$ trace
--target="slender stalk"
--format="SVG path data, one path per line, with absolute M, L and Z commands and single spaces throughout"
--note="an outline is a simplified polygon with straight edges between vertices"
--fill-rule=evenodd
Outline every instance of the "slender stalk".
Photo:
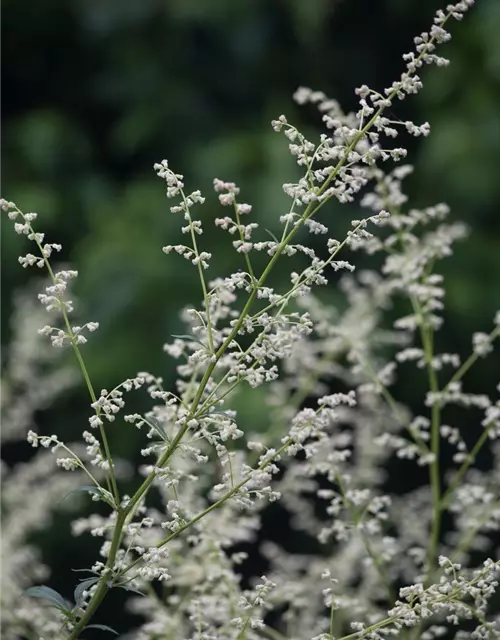
M 333 599 L 332 595 L 332 600 L 330 608 L 330 615 L 329 634 L 331 639 L 333 640 L 334 637 L 333 630 L 334 632 L 335 615 L 334 616 L 335 611 Z
M 92 403 L 96 402 L 97 398 L 87 369 L 79 348 L 76 341 L 76 337 L 70 322 L 64 301 L 61 296 L 56 296 L 58 300 L 61 312 L 69 339 L 76 357 L 90 396 Z M 100 424 L 99 428 L 101 437 L 105 451 L 105 455 L 108 465 L 109 476 L 107 473 L 107 479 L 112 486 L 108 486 L 114 497 L 117 506 L 120 501 L 119 493 L 114 472 L 112 458 L 110 449 L 104 427 Z M 53 286 L 57 284 L 54 272 L 47 256 L 31 224 L 29 224 L 29 228 L 48 272 Z M 16 207 L 16 211 L 25 219 L 23 212 Z
M 395 602 L 395 594 L 389 578 L 386 573 L 380 558 L 376 554 L 373 549 L 369 539 L 363 529 L 359 529 L 359 526 L 362 522 L 362 515 L 358 514 L 354 506 L 347 497 L 347 492 L 340 474 L 335 474 L 336 481 L 339 486 L 343 502 L 345 507 L 353 521 L 356 527 L 360 532 L 361 539 L 368 555 L 371 559 L 383 585 L 386 591 L 389 603 Z
M 453 383 L 460 381 L 469 370 L 481 357 L 479 354 L 474 352 L 467 359 L 456 372 L 445 386 L 442 392 L 446 392 Z M 500 336 L 500 324 L 489 334 L 490 343 Z
M 234 204 L 234 209 L 235 217 L 238 229 L 239 236 L 242 243 L 245 242 L 244 233 L 243 235 L 242 228 L 241 219 L 238 208 L 238 205 L 235 199 Z M 244 257 L 248 272 L 252 280 L 252 285 L 255 286 L 256 280 L 250 257 L 246 251 L 244 253 Z
M 431 440 L 430 447 L 433 457 L 430 463 L 430 480 L 433 502 L 433 516 L 428 551 L 428 567 L 427 582 L 428 584 L 435 570 L 437 559 L 437 552 L 441 527 L 441 502 L 440 457 L 440 436 L 441 410 L 439 402 L 435 401 L 431 409 Z M 419 325 L 421 338 L 427 370 L 430 391 L 434 394 L 439 393 L 439 384 L 433 361 L 434 357 L 434 331 L 427 319 L 420 303 L 413 295 L 411 299 L 416 315 L 419 319 Z
M 264 629 L 261 630 L 263 634 L 268 636 L 271 640 L 288 640 L 288 638 L 282 634 L 271 627 L 266 625 Z
M 411 428 L 411 424 L 404 417 L 395 399 L 389 390 L 379 379 L 376 372 L 368 361 L 366 359 L 362 364 L 374 382 L 378 384 L 380 388 L 380 391 L 387 404 L 393 412 L 397 420 L 399 420 L 408 432 L 419 448 L 421 453 L 424 455 L 428 455 L 430 453 L 430 449 L 420 435 L 415 430 Z
M 474 462 L 477 455 L 487 440 L 490 432 L 493 426 L 493 423 L 489 423 L 483 431 L 481 435 L 476 442 L 473 448 L 458 470 L 456 475 L 453 481 L 443 495 L 441 501 L 441 509 L 445 509 L 448 505 L 454 491 L 460 485 L 461 481 L 470 467 Z
M 456 562 L 459 560 L 460 554 L 465 553 L 473 542 L 479 530 L 490 521 L 493 512 L 500 508 L 500 500 L 498 500 L 488 505 L 488 509 L 485 515 L 474 523 L 474 526 L 467 531 L 464 532 L 450 557 L 451 562 Z
M 210 315 L 210 300 L 205 279 L 203 265 L 201 264 L 200 255 L 197 243 L 195 230 L 192 224 L 192 219 L 190 213 L 190 205 L 182 187 L 179 190 L 184 204 L 184 208 L 188 223 L 193 250 L 197 260 L 196 264 L 202 289 L 206 316 L 207 321 L 206 325 L 210 350 L 212 354 L 214 350 L 213 330 Z
M 99 607 L 107 593 L 111 587 L 111 577 L 117 553 L 119 549 L 123 527 L 126 517 L 126 512 L 121 510 L 118 514 L 111 542 L 110 549 L 106 564 L 106 567 L 88 606 L 83 616 L 75 626 L 68 637 L 68 640 L 76 640 L 85 628 L 92 616 Z

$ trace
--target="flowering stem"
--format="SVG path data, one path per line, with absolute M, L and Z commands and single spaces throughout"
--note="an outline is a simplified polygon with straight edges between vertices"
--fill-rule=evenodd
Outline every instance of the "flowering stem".
M 105 569 L 98 583 L 97 588 L 92 597 L 82 617 L 73 629 L 67 640 L 76 640 L 84 629 L 92 616 L 98 608 L 112 585 L 110 574 L 112 573 L 116 557 L 120 544 L 123 527 L 127 513 L 124 509 L 116 513 L 118 513 Z
M 473 352 L 468 358 L 461 366 L 452 377 L 446 385 L 443 390 L 443 392 L 446 392 L 452 384 L 461 380 L 468 371 L 477 361 L 481 356 L 477 352 Z M 492 342 L 500 336 L 500 324 L 489 334 L 489 341 Z
M 156 548 L 161 548 L 177 537 L 197 522 L 202 519 L 212 511 L 218 508 L 223 504 L 245 485 L 251 479 L 253 472 L 252 471 L 221 498 L 187 522 L 178 529 L 156 545 Z M 293 443 L 293 439 L 289 438 L 285 443 L 270 456 L 263 461 L 257 468 L 258 471 L 265 469 L 267 465 L 287 449 Z M 122 577 L 142 560 L 138 558 L 119 573 L 116 578 Z
M 411 423 L 405 419 L 400 410 L 395 399 L 387 387 L 380 380 L 375 371 L 367 360 L 366 360 L 361 363 L 378 386 L 379 384 L 380 392 L 388 405 L 395 415 L 396 419 L 400 420 L 402 424 L 420 449 L 421 453 L 425 456 L 430 453 L 428 446 L 419 434 L 417 430 L 411 428 Z
M 210 300 L 208 294 L 202 263 L 196 239 L 196 234 L 189 211 L 190 211 L 189 205 L 183 189 L 181 187 L 180 191 L 184 204 L 189 224 L 190 234 L 193 247 L 197 262 L 196 261 L 200 281 L 203 293 L 205 308 L 207 323 L 206 321 L 209 346 L 212 354 L 214 351 L 214 347 L 212 323 L 210 316 Z
M 455 548 L 450 558 L 451 562 L 455 562 L 458 561 L 460 554 L 465 553 L 476 538 L 477 532 L 490 521 L 493 513 L 500 508 L 500 502 L 498 500 L 489 504 L 485 515 L 480 519 L 475 521 L 474 526 L 463 534 Z
M 485 443 L 494 424 L 489 422 L 485 427 L 481 435 L 476 442 L 473 448 L 469 453 L 458 470 L 455 478 L 442 497 L 441 502 L 441 508 L 444 510 L 448 505 L 453 493 L 460 483 L 466 473 L 475 460 L 477 455 Z M 467 372 L 477 361 L 480 357 L 478 353 L 472 353 L 452 377 L 443 390 L 443 394 L 449 389 L 452 384 L 460 381 Z M 500 334 L 500 324 L 490 334 L 489 338 L 492 343 Z
M 116 505 L 119 505 L 120 501 L 120 497 L 115 477 L 111 452 L 105 431 L 104 426 L 100 423 L 99 428 L 108 464 L 109 476 L 111 482 L 112 490 Z M 89 374 L 78 346 L 73 338 L 71 343 L 84 378 L 93 404 L 98 401 L 90 380 Z M 66 312 L 63 308 L 63 313 L 68 331 L 72 332 Z
M 217 352 L 214 359 L 208 366 L 200 383 L 190 409 L 189 416 L 167 449 L 159 459 L 155 468 L 164 467 L 172 455 L 188 429 L 188 422 L 195 413 L 200 402 L 207 384 L 218 362 L 241 327 L 256 297 L 257 286 L 251 293 L 237 323 Z M 153 470 L 137 490 L 116 522 L 113 536 L 112 548 L 108 557 L 107 567 L 112 568 L 126 518 L 147 491 L 156 478 L 156 470 Z M 75 640 L 102 601 L 109 589 L 106 579 L 101 578 L 97 589 L 92 598 L 84 615 L 68 640 Z M 237 485 L 222 499 L 212 505 L 158 546 L 161 546 L 216 508 L 243 486 L 250 478 L 246 479 Z M 259 286 L 264 282 L 282 251 L 297 231 L 299 227 L 295 227 L 287 236 L 281 244 L 278 250 L 271 259 L 259 280 Z M 280 451 L 290 444 L 289 442 L 277 451 Z M 132 564 L 125 572 L 131 569 Z M 110 553 L 113 548 L 115 553 Z M 113 544 L 116 543 L 116 550 Z
M 461 481 L 471 465 L 473 464 L 478 453 L 488 438 L 491 429 L 495 424 L 492 422 L 486 426 L 473 448 L 458 470 L 455 478 L 442 497 L 441 502 L 441 508 L 445 509 L 448 505 L 454 491 L 460 485 Z
M 341 476 L 338 472 L 335 476 L 336 481 L 339 487 L 344 505 L 354 523 L 355 527 L 360 533 L 361 540 L 369 557 L 370 557 L 386 591 L 389 603 L 395 600 L 393 588 L 380 559 L 373 550 L 368 537 L 363 529 L 362 524 L 363 514 L 356 514 L 356 509 L 349 499 Z
M 71 344 L 87 387 L 92 403 L 96 403 L 97 399 L 87 369 L 76 340 L 68 315 L 64 301 L 61 296 L 56 296 L 58 300 L 61 312 Z M 119 494 L 114 473 L 112 458 L 106 434 L 102 424 L 99 427 L 107 461 L 109 474 L 106 475 L 107 479 L 112 485 L 107 487 L 112 490 L 112 492 L 117 506 L 120 501 Z M 56 278 L 49 260 L 33 227 L 29 223 L 29 228 L 48 272 L 53 286 L 56 286 L 57 282 Z M 23 212 L 16 207 L 15 210 L 26 220 Z
M 439 402 L 434 401 L 431 410 L 431 452 L 433 457 L 430 463 L 430 481 L 433 500 L 433 516 L 428 551 L 428 565 L 427 582 L 429 583 L 435 570 L 437 559 L 437 554 L 441 525 L 441 487 L 439 457 L 440 453 L 440 433 L 441 411 Z M 434 357 L 434 331 L 427 319 L 420 303 L 416 297 L 412 296 L 411 300 L 416 314 L 419 319 L 420 334 L 426 363 L 430 390 L 433 394 L 439 393 L 439 384 L 433 361 Z
M 239 236 L 242 243 L 246 240 L 242 231 L 241 218 L 239 213 L 238 206 L 235 199 L 233 204 L 234 208 L 235 217 L 238 229 Z M 255 288 L 256 279 L 252 265 L 250 257 L 247 251 L 244 251 L 244 257 L 248 272 L 252 280 L 252 284 Z
M 189 428 L 188 423 L 196 411 L 202 399 L 206 387 L 218 362 L 224 354 L 243 324 L 256 298 L 258 289 L 265 281 L 286 247 L 306 221 L 325 203 L 326 199 L 319 202 L 309 204 L 302 215 L 297 225 L 283 238 L 275 253 L 271 258 L 251 292 L 237 322 L 230 333 L 214 355 L 201 380 L 190 408 L 189 415 L 166 451 L 160 457 L 154 469 L 139 487 L 123 511 L 119 512 L 112 539 L 112 548 L 108 557 L 107 567 L 112 568 L 127 516 L 148 490 L 155 480 L 158 468 L 165 466 Z M 343 156 L 318 191 L 318 197 L 326 190 L 331 182 L 345 163 L 349 154 L 375 122 L 384 107 L 380 107 L 368 123 L 354 137 Z M 68 640 L 75 640 L 102 601 L 109 589 L 106 579 L 101 578 L 95 593 L 90 602 L 84 615 Z M 185 526 L 179 532 L 196 522 L 225 501 L 247 482 L 248 477 L 229 492 L 226 497 L 215 503 Z M 207 313 L 208 313 L 208 298 L 203 273 L 199 275 L 202 283 Z M 173 536 L 169 536 L 160 546 L 167 543 Z M 390 94 L 389 99 L 397 94 L 395 90 Z M 289 442 L 277 451 L 280 451 L 289 446 Z M 197 252 L 195 238 L 193 247 Z

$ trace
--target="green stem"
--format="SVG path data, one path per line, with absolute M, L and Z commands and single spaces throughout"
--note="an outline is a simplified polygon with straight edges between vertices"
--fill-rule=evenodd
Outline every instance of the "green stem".
M 417 431 L 411 428 L 411 424 L 406 420 L 404 418 L 400 409 L 399 408 L 395 399 L 388 389 L 379 379 L 376 372 L 368 361 L 366 359 L 362 364 L 374 381 L 380 387 L 380 391 L 387 404 L 393 412 L 395 416 L 402 424 L 420 449 L 420 452 L 424 455 L 428 455 L 430 450 L 425 442 L 418 433 Z
M 439 402 L 435 401 L 432 406 L 431 413 L 431 438 L 430 447 L 433 457 L 430 463 L 430 480 L 433 502 L 433 517 L 427 557 L 428 565 L 427 584 L 431 579 L 436 567 L 438 546 L 441 527 L 441 491 L 440 468 L 440 433 L 441 411 Z M 419 321 L 420 333 L 427 370 L 430 391 L 436 395 L 439 391 L 439 383 L 433 363 L 434 353 L 434 330 L 429 324 L 418 299 L 411 297 L 412 304 Z
M 445 492 L 441 499 L 441 509 L 444 510 L 448 505 L 453 493 L 463 478 L 470 467 L 474 462 L 479 452 L 487 440 L 493 424 L 491 423 L 486 425 L 481 435 L 476 442 L 473 448 L 458 470 L 454 480 Z M 460 381 L 468 371 L 477 361 L 480 357 L 477 353 L 472 353 L 469 357 L 457 371 L 443 389 L 443 394 L 447 391 L 453 383 Z M 500 334 L 500 325 L 490 333 L 490 341 L 493 342 Z
M 478 531 L 485 525 L 488 523 L 491 518 L 493 512 L 497 510 L 500 506 L 500 500 L 488 505 L 489 507 L 485 515 L 474 523 L 474 526 L 467 531 L 464 532 L 450 557 L 451 562 L 458 562 L 460 554 L 467 552 L 467 551 L 474 540 Z
M 468 371 L 477 361 L 481 357 L 476 353 L 472 353 L 456 372 L 449 381 L 444 388 L 442 392 L 446 392 L 452 384 L 461 380 Z M 493 342 L 496 338 L 500 336 L 500 324 L 491 332 L 489 336 L 490 342 Z
M 288 638 L 273 628 L 266 625 L 264 629 L 261 630 L 263 634 L 267 635 L 271 640 L 288 640 Z
M 203 265 L 201 264 L 200 255 L 196 239 L 196 233 L 193 227 L 190 211 L 190 207 L 183 189 L 180 187 L 180 193 L 183 200 L 185 212 L 188 221 L 193 250 L 197 259 L 197 268 L 203 294 L 207 322 L 206 323 L 210 352 L 213 353 L 214 349 L 213 330 L 210 315 L 210 300 L 206 284 Z
M 191 519 L 174 532 L 158 543 L 155 548 L 160 548 L 164 546 L 202 519 L 208 514 L 218 508 L 234 495 L 238 491 L 251 479 L 253 470 L 242 480 L 229 491 L 224 496 Z M 273 455 L 263 461 L 257 468 L 257 470 L 262 470 L 292 444 L 293 440 L 289 438 L 280 448 L 275 451 Z M 121 577 L 140 562 L 142 558 L 138 558 L 119 573 L 116 577 Z
M 384 587 L 386 591 L 389 602 L 394 602 L 396 598 L 390 581 L 385 571 L 382 563 L 380 559 L 375 553 L 367 536 L 363 529 L 359 529 L 359 526 L 362 521 L 362 513 L 361 515 L 357 513 L 355 508 L 347 497 L 347 492 L 340 474 L 335 474 L 336 481 L 339 486 L 340 491 L 344 505 L 356 528 L 360 533 L 361 539 L 368 555 L 371 559 Z
M 461 481 L 468 470 L 475 460 L 478 453 L 486 441 L 493 426 L 493 423 L 489 423 L 485 428 L 471 451 L 458 470 L 454 479 L 444 494 L 441 499 L 441 509 L 445 509 L 448 505 L 453 493 Z
M 120 544 L 123 526 L 126 518 L 126 511 L 119 511 L 117 517 L 108 557 L 103 574 L 85 612 L 68 637 L 68 640 L 76 640 L 85 628 L 88 622 L 100 605 L 112 585 L 112 573 L 116 557 Z
M 235 217 L 238 228 L 239 237 L 241 242 L 244 244 L 245 240 L 241 227 L 241 220 L 236 199 L 234 201 L 234 207 Z M 244 252 L 244 257 L 248 272 L 252 280 L 252 285 L 255 286 L 256 278 L 254 272 L 248 252 Z
M 97 397 L 95 393 L 84 361 L 78 346 L 76 340 L 68 315 L 64 301 L 62 297 L 56 296 L 58 300 L 61 312 L 67 332 L 88 390 L 92 403 L 97 402 Z M 112 487 L 107 486 L 112 491 L 117 507 L 120 502 L 120 498 L 114 473 L 112 458 L 106 434 L 103 425 L 99 426 L 101 436 L 105 451 L 109 474 L 105 474 Z M 28 225 L 39 250 L 53 285 L 57 284 L 56 278 L 49 260 L 44 251 L 31 224 Z M 17 212 L 25 219 L 24 214 L 16 207 Z

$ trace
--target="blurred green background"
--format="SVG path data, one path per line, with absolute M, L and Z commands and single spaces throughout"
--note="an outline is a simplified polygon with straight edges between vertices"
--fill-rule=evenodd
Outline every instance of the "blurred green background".
M 401 54 L 412 49 L 412 38 L 431 24 L 433 12 L 445 3 L 438 0 L 144 0 L 5 0 L 3 4 L 3 96 L 2 195 L 25 210 L 39 212 L 38 229 L 46 232 L 49 240 L 63 243 L 62 258 L 80 271 L 76 287 L 79 320 L 101 323 L 84 352 L 95 388 L 111 387 L 142 369 L 164 376 L 167 388 L 173 384 L 174 366 L 163 355 L 161 345 L 180 329 L 178 311 L 186 304 L 197 304 L 200 298 L 198 278 L 179 257 L 162 255 L 161 247 L 179 238 L 179 220 L 169 212 L 162 182 L 153 174 L 153 163 L 167 157 L 173 169 L 186 175 L 187 189 L 200 189 L 209 198 L 200 213 L 205 222 L 204 248 L 215 254 L 209 276 L 222 275 L 240 266 L 224 235 L 209 222 L 221 212 L 210 189 L 213 177 L 236 181 L 242 189 L 241 200 L 253 204 L 255 220 L 270 229 L 288 204 L 280 185 L 293 180 L 297 173 L 283 137 L 272 132 L 269 121 L 283 113 L 312 136 L 320 134 L 321 124 L 313 110 L 297 108 L 291 98 L 298 85 L 312 86 L 339 100 L 346 111 L 355 108 L 354 88 L 363 83 L 378 89 L 391 84 L 403 68 Z M 452 24 L 453 40 L 439 52 L 452 60 L 449 68 L 423 70 L 424 88 L 421 94 L 393 107 L 396 118 L 431 122 L 431 136 L 424 140 L 406 140 L 416 172 L 407 185 L 413 205 L 429 205 L 444 200 L 452 206 L 453 218 L 468 222 L 472 236 L 443 267 L 448 282 L 447 325 L 440 338 L 442 350 L 468 354 L 472 330 L 489 330 L 500 296 L 500 1 L 480 0 L 463 22 Z M 16 257 L 27 249 L 2 216 L 2 343 L 8 356 L 13 293 L 36 274 L 19 268 Z M 51 431 L 64 431 L 74 438 L 85 426 L 88 402 L 83 385 L 39 418 Z M 342 239 L 357 208 L 331 205 L 324 213 L 332 231 Z M 499 371 L 498 361 L 484 365 L 470 382 L 473 390 L 493 390 Z M 138 435 L 124 428 L 113 436 L 113 447 L 126 457 L 136 457 Z M 67 550 L 81 548 L 61 531 L 44 542 L 49 562 L 57 562 L 56 545 L 64 538 Z M 243 420 L 255 420 L 255 396 L 242 403 Z M 66 565 L 54 579 L 63 583 L 70 578 Z M 418 401 L 407 389 L 407 402 Z M 24 455 L 7 451 L 7 459 Z
M 152 164 L 165 157 L 186 177 L 188 188 L 200 188 L 207 196 L 214 176 L 237 181 L 242 189 L 242 199 L 253 203 L 256 219 L 266 226 L 287 205 L 280 186 L 296 174 L 283 138 L 273 135 L 268 122 L 283 112 L 313 134 L 320 132 L 319 118 L 292 105 L 291 94 L 300 83 L 320 90 L 340 100 L 346 110 L 355 107 L 353 88 L 364 82 L 379 89 L 391 82 L 402 68 L 400 54 L 411 48 L 411 38 L 428 25 L 439 0 L 300 0 L 272 1 L 133 0 L 5 1 L 3 14 L 3 194 L 26 210 L 36 210 L 49 237 L 64 244 L 63 258 L 80 270 L 77 291 L 84 319 L 99 320 L 101 329 L 87 349 L 96 387 L 141 368 L 155 370 L 165 367 L 160 345 L 178 326 L 177 311 L 183 304 L 199 300 L 197 280 L 177 259 L 164 257 L 160 248 L 178 235 L 178 220 L 169 214 L 162 183 L 153 175 Z M 453 40 L 441 52 L 453 61 L 449 68 L 424 70 L 425 89 L 419 96 L 397 106 L 397 117 L 431 122 L 433 134 L 423 141 L 408 140 L 417 171 L 409 189 L 415 205 L 448 201 L 456 218 L 467 221 L 475 232 L 454 263 L 450 283 L 450 311 L 460 315 L 460 327 L 466 330 L 488 324 L 495 307 L 500 259 L 500 179 L 500 2 L 481 0 L 463 23 L 453 25 Z M 4 230 L 2 237 L 3 279 L 2 343 L 8 342 L 11 293 L 32 275 L 20 269 L 15 259 L 24 249 L 23 240 Z M 233 266 L 224 234 L 211 230 L 206 243 L 218 251 L 212 274 Z M 209 221 L 217 212 L 216 198 L 211 197 L 201 216 Z

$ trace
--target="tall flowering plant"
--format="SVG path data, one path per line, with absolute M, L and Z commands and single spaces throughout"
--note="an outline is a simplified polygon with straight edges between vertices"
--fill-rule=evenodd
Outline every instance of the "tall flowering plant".
M 178 363 L 176 388 L 165 389 L 161 378 L 143 371 L 110 389 L 95 390 L 85 364 L 84 346 L 97 323 L 72 324 L 68 289 L 77 272 L 52 266 L 60 245 L 48 242 L 35 227 L 36 216 L 3 199 L 1 204 L 17 231 L 33 243 L 34 251 L 19 259 L 21 265 L 45 268 L 50 281 L 38 300 L 59 319 L 38 329 L 55 346 L 72 348 L 90 397 L 88 427 L 75 447 L 30 429 L 28 442 L 54 452 L 59 468 L 87 477 L 83 489 L 105 505 L 107 513 L 73 521 L 74 534 L 88 532 L 102 539 L 100 556 L 76 587 L 71 602 L 44 584 L 27 589 L 23 603 L 9 608 L 2 623 L 7 637 L 78 639 L 89 628 L 108 629 L 91 621 L 112 588 L 130 590 L 129 608 L 143 616 L 143 625 L 125 637 L 147 640 L 162 638 L 202 640 L 306 639 L 331 640 L 400 638 L 429 640 L 446 636 L 462 640 L 500 637 L 500 618 L 491 606 L 500 565 L 492 547 L 492 533 L 500 528 L 499 464 L 500 400 L 466 392 L 462 381 L 473 365 L 491 352 L 500 333 L 500 312 L 489 331 L 473 335 L 471 354 L 463 363 L 457 354 L 437 351 L 444 301 L 443 279 L 435 267 L 468 232 L 463 224 L 448 221 L 448 206 L 441 204 L 418 210 L 409 208 L 401 184 L 412 168 L 403 164 L 383 172 L 381 164 L 404 160 L 407 150 L 390 144 L 401 133 L 427 137 L 431 127 L 389 117 L 397 102 L 423 88 L 419 73 L 424 64 L 448 64 L 435 50 L 450 38 L 446 23 L 463 17 L 474 1 L 463 0 L 437 12 L 431 29 L 415 39 L 415 50 L 403 56 L 406 67 L 399 79 L 379 93 L 364 85 L 356 90 L 360 108 L 349 115 L 322 93 L 300 88 L 295 101 L 317 105 L 326 129 L 317 142 L 310 141 L 282 115 L 271 124 L 276 132 L 284 133 L 303 176 L 297 182 L 283 185 L 291 207 L 279 217 L 280 234 L 262 235 L 235 183 L 215 179 L 213 187 L 225 212 L 214 224 L 231 237 L 237 271 L 217 278 L 210 273 L 211 254 L 203 248 L 203 222 L 197 212 L 205 199 L 199 191 L 190 192 L 166 160 L 155 165 L 187 242 L 162 248 L 192 264 L 200 283 L 202 305 L 182 312 L 187 331 L 163 347 Z M 295 527 L 316 539 L 317 554 L 289 554 L 278 544 L 264 543 L 261 550 L 268 563 L 266 575 L 246 589 L 242 584 L 240 567 L 246 556 L 235 545 L 255 538 L 267 503 L 281 500 Z M 132 495 L 125 495 L 108 435 L 121 420 L 144 434 L 142 480 Z M 266 387 L 269 427 L 256 435 L 242 430 L 230 401 L 241 386 Z M 400 369 L 409 365 L 422 372 L 428 386 L 419 414 L 413 415 L 390 390 Z M 426 470 L 428 482 L 401 495 L 387 494 L 387 467 L 394 457 Z M 340 241 L 331 235 L 325 204 L 334 199 L 347 204 L 358 198 L 367 212 Z M 472 448 L 460 430 L 447 422 L 449 405 L 475 410 L 479 435 Z M 339 309 L 316 298 L 316 290 L 335 278 L 346 302 Z M 151 399 L 151 409 L 143 414 L 126 412 L 127 393 L 143 388 Z M 371 255 L 376 268 L 359 272 L 341 254 L 346 249 Z M 276 262 L 291 262 L 288 287 L 281 291 L 271 285 Z M 473 468 L 478 452 L 489 445 L 494 462 L 488 471 Z M 388 309 L 402 298 L 408 311 L 387 328 Z M 444 444 L 453 450 L 453 468 L 443 473 L 441 452 Z M 326 238 L 320 251 L 307 244 L 308 234 Z M 33 616 L 23 610 L 29 597 L 38 603 Z M 267 256 L 264 268 L 257 270 L 257 253 Z M 308 261 L 297 268 L 296 253 Z M 454 524 L 443 528 L 444 515 Z

